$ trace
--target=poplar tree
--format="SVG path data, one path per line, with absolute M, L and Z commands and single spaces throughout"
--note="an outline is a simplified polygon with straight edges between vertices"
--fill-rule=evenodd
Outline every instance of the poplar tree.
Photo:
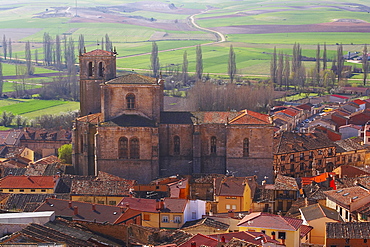
M 369 68 L 368 59 L 368 53 L 367 46 L 365 43 L 363 50 L 362 62 L 363 76 L 363 85 L 366 86 L 366 84 L 367 76 Z
M 284 80 L 286 88 L 287 91 L 289 87 L 290 68 L 289 58 L 287 55 L 285 58 L 283 73 L 284 75 Z
M 338 82 L 342 79 L 342 75 L 344 66 L 343 47 L 341 43 L 339 46 L 338 44 L 337 51 L 337 74 Z
M 183 58 L 182 72 L 182 76 L 183 84 L 187 84 L 188 78 L 188 64 L 187 51 L 184 51 Z
M 158 47 L 155 41 L 151 43 L 153 44 L 152 45 L 151 58 L 150 56 L 151 62 L 151 68 L 153 72 L 153 76 L 156 77 L 158 76 L 159 72 L 159 66 L 160 68 L 158 53 Z
M 326 70 L 327 68 L 327 56 L 326 43 L 324 43 L 323 54 L 323 70 Z
M 9 39 L 8 46 L 9 60 L 12 60 L 12 42 L 10 37 Z
M 4 83 L 3 79 L 2 64 L 2 60 L 0 57 L 0 97 L 2 97 L 3 91 L 3 81 Z
M 32 75 L 34 72 L 32 64 L 32 59 L 31 54 L 30 43 L 28 40 L 25 45 L 25 52 L 26 68 L 26 74 L 28 75 Z
M 81 34 L 80 33 L 78 45 L 79 54 L 85 53 L 84 52 L 84 46 L 85 48 L 84 40 L 84 36 Z
M 316 56 L 315 73 L 315 81 L 318 86 L 320 82 L 320 68 L 321 70 L 320 63 L 320 46 L 319 44 L 317 45 Z
M 277 82 L 277 58 L 276 47 L 274 47 L 273 55 L 272 55 L 270 63 L 270 72 L 271 82 L 274 84 L 278 83 Z
M 230 45 L 229 55 L 228 66 L 228 73 L 230 78 L 230 82 L 233 83 L 234 77 L 235 79 L 236 69 L 236 56 L 232 45 Z
M 203 63 L 202 54 L 202 50 L 200 45 L 197 45 L 196 48 L 196 71 L 197 79 L 200 80 L 202 79 L 203 69 Z
M 56 69 L 60 71 L 61 69 L 62 71 L 62 61 L 61 46 L 60 39 L 59 35 L 56 35 L 55 48 L 55 65 Z
M 279 51 L 278 57 L 277 72 L 276 77 L 277 83 L 281 89 L 283 86 L 283 79 L 284 63 L 284 57 L 282 53 L 280 52 Z
M 2 41 L 3 45 L 3 55 L 5 61 L 7 58 L 7 43 L 5 35 L 3 37 L 3 43 Z

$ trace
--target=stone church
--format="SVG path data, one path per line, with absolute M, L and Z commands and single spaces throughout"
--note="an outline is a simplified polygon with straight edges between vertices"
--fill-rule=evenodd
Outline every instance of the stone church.
M 80 175 L 95 175 L 99 170 L 125 178 L 136 179 L 140 183 L 147 183 L 159 177 L 180 174 L 191 174 L 226 173 L 238 176 L 246 176 L 257 175 L 260 180 L 266 179 L 270 183 L 273 178 L 273 126 L 268 115 L 257 113 L 249 110 L 220 112 L 215 111 L 181 112 L 164 111 L 164 80 L 157 79 L 132 73 L 116 77 L 116 53 L 102 50 L 94 50 L 80 55 L 80 75 L 81 117 L 77 118 L 73 130 L 73 163 L 76 173 Z

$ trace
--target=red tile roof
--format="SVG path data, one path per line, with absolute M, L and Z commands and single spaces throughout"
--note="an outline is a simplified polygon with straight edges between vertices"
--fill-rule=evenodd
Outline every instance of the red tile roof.
M 301 225 L 300 228 L 300 238 L 302 238 L 306 236 L 313 228 L 313 227 L 305 225 Z
M 144 212 L 160 212 L 157 209 L 160 202 L 157 202 L 156 199 L 133 198 L 130 198 L 126 197 L 128 198 L 123 198 L 118 204 L 118 206 L 127 207 Z M 165 198 L 164 201 L 164 209 L 160 210 L 161 212 L 178 213 L 183 213 L 188 202 L 188 200 L 184 199 L 179 199 Z
M 354 186 L 356 187 L 352 187 L 335 190 L 329 191 L 325 191 L 324 194 L 331 200 L 335 202 L 340 205 L 345 206 L 343 207 L 349 208 L 352 203 L 361 200 L 366 197 L 370 197 L 370 194 L 368 190 L 363 188 L 359 186 Z
M 331 95 L 331 96 L 343 99 L 349 99 L 349 97 L 338 95 L 335 94 Z
M 271 120 L 269 116 L 268 115 L 255 112 L 248 110 L 245 109 L 245 110 L 240 111 L 238 116 L 232 119 L 227 123 L 231 124 L 271 124 Z
M 261 244 L 261 240 L 256 240 L 256 238 L 262 236 L 270 243 L 274 243 L 279 244 L 280 242 L 276 240 L 274 240 L 270 237 L 269 236 L 264 234 L 261 232 L 254 232 L 242 231 L 240 232 L 235 232 L 216 234 L 209 235 L 209 236 L 217 239 L 221 239 L 223 237 L 225 238 L 226 242 L 228 242 L 233 238 L 241 239 L 242 240 L 255 244 Z
M 302 224 L 303 220 L 288 217 L 284 217 L 280 215 L 269 214 L 269 213 L 256 212 L 245 216 L 238 224 L 238 226 L 250 227 L 263 228 L 281 230 L 295 231 L 299 229 Z
M 102 115 L 102 113 L 94 113 L 96 114 L 92 114 L 77 118 L 78 121 L 91 123 L 93 124 L 97 124 L 101 121 L 103 120 Z
M 356 100 L 351 101 L 359 105 L 366 104 L 366 101 L 360 99 L 356 99 Z
M 3 189 L 54 189 L 59 180 L 59 177 L 55 176 L 7 176 L 1 179 L 0 180 L 0 188 Z
M 81 55 L 83 56 L 111 56 L 115 53 L 112 52 L 99 49 L 98 49 L 88 52 L 85 53 Z
M 196 246 L 202 246 L 215 247 L 218 245 L 218 241 L 217 238 L 210 237 L 199 233 L 198 234 L 194 236 L 184 243 L 179 245 L 179 247 L 190 247 L 192 246 L 191 243 L 194 242 L 196 243 Z
M 45 202 L 36 209 L 35 212 L 48 211 L 55 211 L 55 215 L 57 216 L 72 217 L 73 220 L 88 221 L 100 223 L 106 222 L 113 223 L 119 222 L 124 213 L 126 209 L 121 207 L 115 206 L 96 204 L 89 203 L 77 201 L 73 201 L 57 199 L 53 198 L 48 198 Z

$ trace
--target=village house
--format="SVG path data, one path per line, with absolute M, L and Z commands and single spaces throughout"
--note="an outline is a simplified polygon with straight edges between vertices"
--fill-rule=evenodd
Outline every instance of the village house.
M 5 193 L 26 193 L 30 194 L 35 193 L 54 193 L 58 185 L 60 179 L 59 176 L 6 176 L 0 180 L 0 192 Z
M 218 221 L 209 217 L 204 217 L 204 218 L 192 221 L 188 221 L 183 225 L 182 225 L 180 229 L 186 232 L 194 234 L 200 233 L 205 235 L 216 234 L 225 233 L 229 232 L 229 225 L 220 221 Z
M 336 165 L 338 166 L 343 165 L 347 165 L 364 166 L 369 164 L 370 160 L 366 157 L 370 154 L 370 150 L 368 145 L 364 145 L 363 142 L 362 138 L 358 137 L 356 138 L 351 138 L 338 141 L 334 142 L 337 146 L 336 153 Z
M 166 198 L 159 200 L 153 199 L 135 198 L 131 198 L 127 197 L 122 199 L 117 205 L 124 208 L 129 208 L 135 210 L 139 212 L 141 216 L 141 225 L 149 227 L 154 227 L 162 229 L 177 229 L 181 227 L 185 222 L 193 220 L 201 219 L 204 214 L 205 216 L 206 203 L 205 201 L 197 200 L 176 199 Z
M 223 213 L 227 212 L 231 210 L 235 212 L 246 211 L 250 211 L 252 206 L 252 202 L 257 185 L 256 178 L 252 176 L 248 177 L 243 177 L 226 176 L 215 178 L 214 187 L 215 185 L 215 201 L 217 205 L 217 213 Z
M 322 133 L 312 133 L 302 134 L 285 132 L 274 137 L 274 169 L 276 174 L 280 174 L 288 176 L 296 177 L 313 176 L 323 172 L 332 171 L 335 167 L 336 145 L 331 141 Z
M 280 242 L 288 247 L 293 247 L 300 246 L 301 242 L 301 238 L 305 238 L 306 236 L 312 228 L 306 226 L 302 224 L 304 220 L 266 213 L 255 212 L 245 216 L 238 225 L 241 231 L 261 232 L 271 237 L 272 239 L 282 241 Z M 303 236 L 301 234 L 301 228 L 305 230 Z
M 344 103 L 348 101 L 349 99 L 350 98 L 345 96 L 334 94 L 329 96 L 329 100 L 330 102 L 339 103 Z
M 311 226 L 313 228 L 310 232 L 308 242 L 314 244 L 318 244 L 325 245 L 325 227 L 326 222 L 343 222 L 343 220 L 337 211 L 334 210 L 320 204 L 316 204 L 305 207 L 299 209 L 301 213 L 301 219 L 303 220 L 303 224 Z
M 339 127 L 338 130 L 342 135 L 341 134 L 341 139 L 347 139 L 352 137 L 356 137 L 360 135 L 360 132 L 362 128 L 362 126 L 358 125 L 348 124 L 350 125 L 344 125 Z

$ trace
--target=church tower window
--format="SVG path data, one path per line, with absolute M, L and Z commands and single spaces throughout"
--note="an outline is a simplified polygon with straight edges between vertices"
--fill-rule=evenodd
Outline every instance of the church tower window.
M 98 70 L 99 72 L 99 77 L 103 77 L 104 75 L 104 70 L 103 63 L 101 62 L 99 62 Z
M 92 62 L 89 62 L 88 65 L 88 76 L 93 76 L 93 67 Z
M 127 159 L 128 157 L 128 139 L 125 137 L 121 137 L 119 140 L 119 142 L 118 155 L 120 159 Z
M 216 154 L 217 148 L 217 138 L 214 136 L 212 136 L 210 142 L 211 140 L 210 150 L 211 154 Z
M 180 137 L 178 136 L 174 136 L 174 155 L 180 155 Z
M 133 138 L 131 139 L 130 140 L 130 159 L 139 159 L 140 155 L 140 147 L 138 138 Z
M 128 109 L 135 109 L 135 95 L 133 94 L 127 94 L 126 98 L 127 108 Z
M 249 155 L 249 139 L 247 138 L 246 137 L 243 141 L 243 157 L 248 157 Z

